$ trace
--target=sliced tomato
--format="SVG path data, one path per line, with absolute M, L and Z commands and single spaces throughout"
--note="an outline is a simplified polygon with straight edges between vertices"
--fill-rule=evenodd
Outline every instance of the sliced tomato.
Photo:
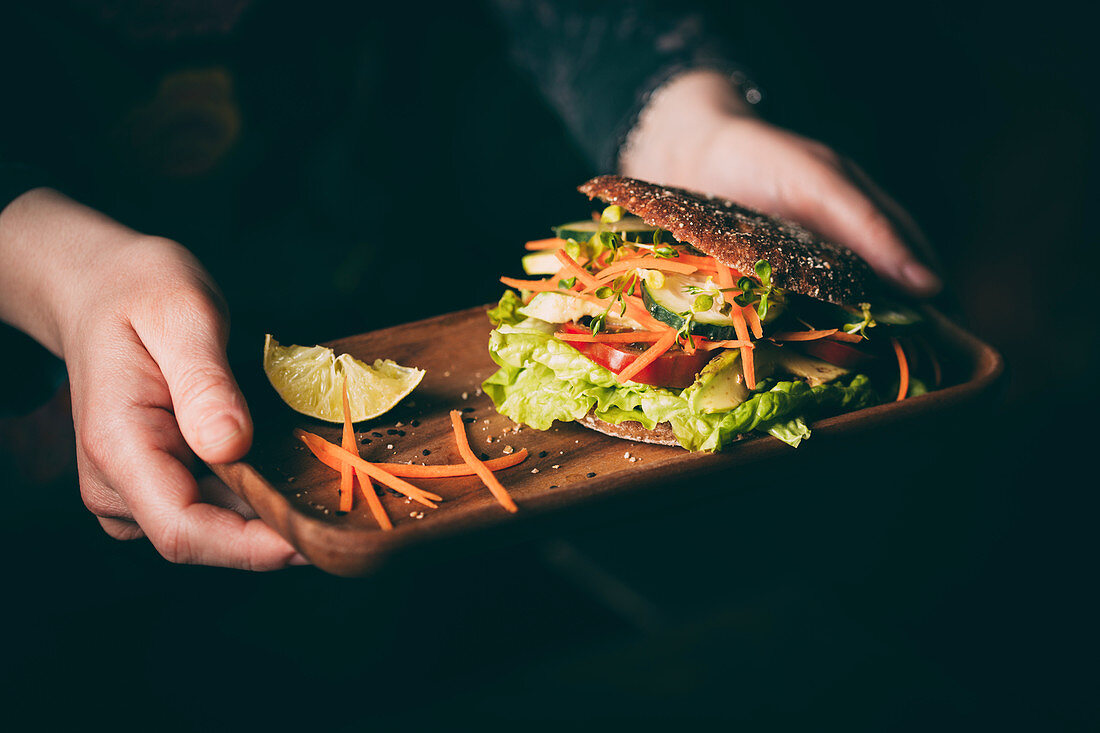
M 633 377 L 631 381 L 662 387 L 681 389 L 691 385 L 699 372 L 718 352 L 699 350 L 689 356 L 679 346 L 675 346 Z M 622 343 L 593 343 L 567 342 L 590 360 L 616 373 L 621 372 L 650 347 L 651 343 L 630 344 Z M 566 333 L 588 333 L 589 329 L 574 323 L 565 323 L 560 330 Z
M 797 346 L 807 353 L 829 363 L 845 368 L 857 367 L 875 359 L 875 355 L 858 346 L 848 343 L 825 338 L 813 341 L 800 342 Z

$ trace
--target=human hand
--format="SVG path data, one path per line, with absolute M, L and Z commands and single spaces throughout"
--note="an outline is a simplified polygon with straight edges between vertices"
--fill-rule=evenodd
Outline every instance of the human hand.
M 864 258 L 881 277 L 910 294 L 924 298 L 935 294 L 943 287 L 939 278 L 915 256 L 914 247 L 930 258 L 930 246 L 910 216 L 854 164 L 822 144 L 774 126 L 754 116 L 723 75 L 710 71 L 693 71 L 678 76 L 654 95 L 628 140 L 621 157 L 621 169 L 625 175 L 721 196 L 764 212 L 795 220 L 828 239 L 843 244 Z
M 249 412 L 226 362 L 227 319 L 223 303 L 211 278 L 188 251 L 171 240 L 142 236 L 56 193 L 40 188 L 23 195 L 5 209 L 0 218 L 0 314 L 63 357 L 69 371 L 81 496 L 108 534 L 120 540 L 147 536 L 161 555 L 173 562 L 267 570 L 305 562 L 284 539 L 252 514 L 251 509 L 212 477 L 198 483 L 190 469 L 196 455 L 211 464 L 237 460 L 247 451 L 253 434 Z

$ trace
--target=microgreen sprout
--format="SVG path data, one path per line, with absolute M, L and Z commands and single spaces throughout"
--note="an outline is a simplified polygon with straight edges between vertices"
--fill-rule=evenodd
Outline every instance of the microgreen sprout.
M 625 317 L 627 309 L 624 295 L 632 294 L 640 278 L 636 272 L 628 278 L 618 278 L 612 286 L 601 286 L 595 290 L 594 295 L 598 298 L 611 300 L 604 311 L 592 319 L 591 329 L 593 334 L 597 334 L 603 326 L 609 313 L 617 303 L 620 307 L 620 315 Z
M 565 290 L 569 290 L 573 288 L 576 282 L 576 276 L 571 277 L 558 280 L 558 287 Z
M 866 331 L 867 328 L 875 327 L 877 324 L 872 315 L 870 309 L 871 307 L 869 303 L 859 303 L 862 315 L 862 319 L 860 322 L 847 325 L 843 330 L 850 334 L 858 333 L 865 338 L 868 338 Z
M 773 290 L 770 265 L 764 260 L 758 260 L 754 266 L 754 272 L 759 280 L 759 284 L 747 277 L 741 277 L 737 282 L 737 288 L 743 292 L 733 298 L 737 305 L 744 307 L 754 305 L 760 318 L 765 318 L 768 312 L 769 300 Z

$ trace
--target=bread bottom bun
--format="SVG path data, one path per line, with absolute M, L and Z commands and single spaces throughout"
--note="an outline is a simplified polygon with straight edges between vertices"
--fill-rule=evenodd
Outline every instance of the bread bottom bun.
M 617 424 L 612 424 L 597 418 L 590 412 L 577 422 L 588 428 L 614 437 L 639 442 L 675 446 L 680 445 L 668 423 L 659 423 L 651 430 L 644 428 L 640 423 L 633 421 L 627 421 Z

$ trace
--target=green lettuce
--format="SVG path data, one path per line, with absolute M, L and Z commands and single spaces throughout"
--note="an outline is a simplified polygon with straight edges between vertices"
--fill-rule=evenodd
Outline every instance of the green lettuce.
M 489 351 L 499 369 L 483 383 L 483 388 L 501 414 L 542 431 L 550 428 L 554 421 L 576 421 L 592 410 L 599 419 L 615 424 L 634 420 L 649 429 L 662 422 L 668 422 L 681 445 L 688 450 L 718 450 L 741 434 L 759 429 L 795 447 L 811 433 L 804 421 L 820 414 L 854 410 L 878 402 L 867 376 L 861 374 L 813 387 L 802 381 L 763 380 L 750 398 L 732 410 L 710 414 L 694 411 L 689 404 L 695 385 L 679 391 L 632 383 L 621 385 L 612 372 L 586 358 L 570 346 L 551 337 L 556 326 L 515 314 L 515 307 L 504 299 L 496 310 L 501 312 L 500 324 L 490 335 Z

